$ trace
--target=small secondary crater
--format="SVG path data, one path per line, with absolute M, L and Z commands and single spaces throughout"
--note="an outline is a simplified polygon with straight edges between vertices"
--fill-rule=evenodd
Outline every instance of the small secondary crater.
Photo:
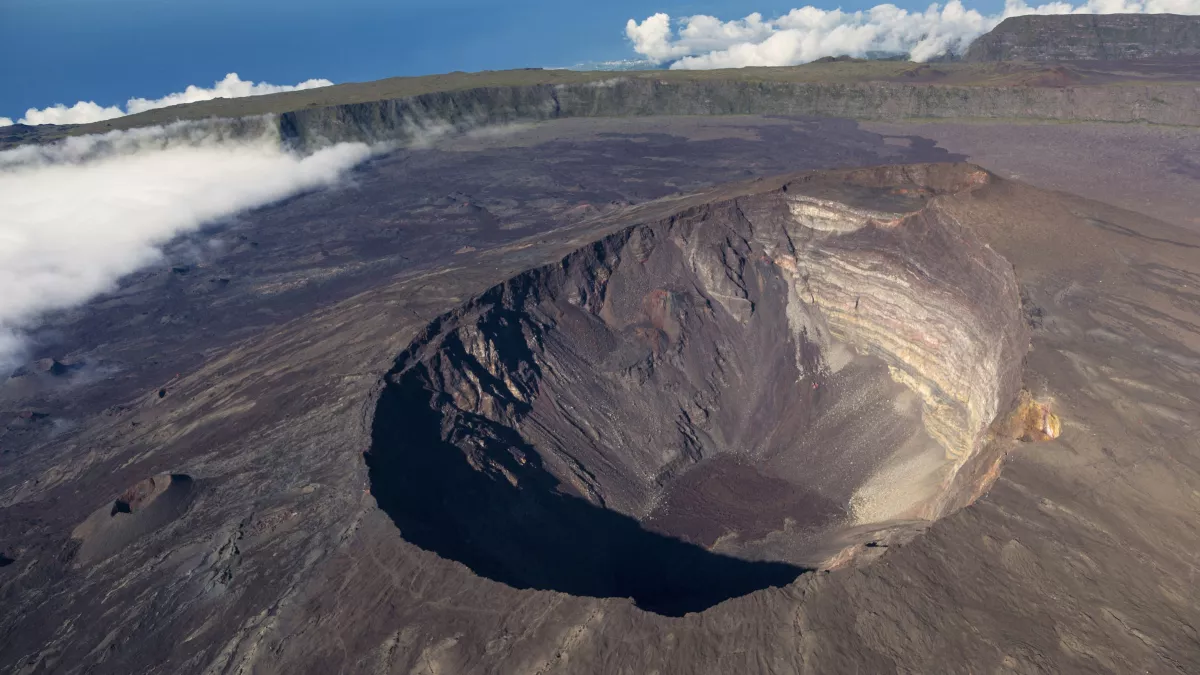
M 194 482 L 189 476 L 181 474 L 161 474 L 143 480 L 128 489 L 111 502 L 99 508 L 73 530 L 71 538 L 80 542 L 75 561 L 81 565 L 89 565 L 115 555 L 140 539 L 163 527 L 183 514 L 194 495 Z

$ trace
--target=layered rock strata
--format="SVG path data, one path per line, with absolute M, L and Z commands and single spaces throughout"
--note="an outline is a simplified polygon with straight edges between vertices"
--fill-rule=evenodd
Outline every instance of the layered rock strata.
M 1030 15 L 1007 18 L 991 31 L 975 40 L 964 55 L 964 60 L 971 62 L 1000 61 L 1117 60 L 1200 58 L 1200 17 L 1169 14 L 1068 14 L 1047 16 Z

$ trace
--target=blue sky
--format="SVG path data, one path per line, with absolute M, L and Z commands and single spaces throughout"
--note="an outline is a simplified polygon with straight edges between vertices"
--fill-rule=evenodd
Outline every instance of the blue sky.
M 123 102 L 131 96 L 157 97 L 192 84 L 208 86 L 228 72 L 236 72 L 246 79 L 284 84 L 320 77 L 339 82 L 368 80 L 398 75 L 535 66 L 568 66 L 582 62 L 630 58 L 634 55 L 624 35 L 624 22 L 662 11 L 677 17 L 703 13 L 734 20 L 756 10 L 769 17 L 808 3 L 799 2 L 714 0 L 683 2 L 530 0 L 522 3 L 490 0 L 187 0 L 0 0 L 0 115 L 16 115 L 28 108 L 91 99 L 104 106 Z M 849 1 L 841 3 L 812 3 L 824 8 L 863 9 L 878 2 Z M 991 12 L 1000 8 L 1000 0 L 967 3 L 970 7 Z M 928 2 L 898 2 L 901 7 L 924 8 Z

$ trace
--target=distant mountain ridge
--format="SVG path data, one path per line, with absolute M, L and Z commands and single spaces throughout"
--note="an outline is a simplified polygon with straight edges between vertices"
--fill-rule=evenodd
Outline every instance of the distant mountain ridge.
M 991 31 L 975 40 L 968 49 L 963 60 L 970 62 L 1009 61 L 1123 60 L 1186 58 L 1200 58 L 1200 17 L 1169 14 L 1032 15 L 1007 18 Z

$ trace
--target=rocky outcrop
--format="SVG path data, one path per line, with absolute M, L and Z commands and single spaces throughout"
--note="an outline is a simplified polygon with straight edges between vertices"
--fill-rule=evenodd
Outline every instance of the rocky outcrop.
M 1027 336 L 1012 267 L 938 208 L 939 197 L 988 183 L 989 174 L 970 165 L 921 165 L 805 177 L 766 192 L 692 208 L 668 220 L 623 229 L 550 265 L 524 273 L 432 324 L 398 359 L 376 411 L 369 463 L 373 493 L 408 540 L 513 586 L 559 589 L 573 594 L 631 596 L 655 612 L 693 611 L 761 584 L 775 585 L 818 561 L 823 543 L 851 528 L 936 517 L 965 503 L 957 471 L 982 448 L 989 425 L 1016 400 Z
M 963 58 L 967 62 L 1012 61 L 1113 60 L 1200 58 L 1200 17 L 1168 14 L 1070 14 L 1066 15 L 1010 17 L 971 44 Z

